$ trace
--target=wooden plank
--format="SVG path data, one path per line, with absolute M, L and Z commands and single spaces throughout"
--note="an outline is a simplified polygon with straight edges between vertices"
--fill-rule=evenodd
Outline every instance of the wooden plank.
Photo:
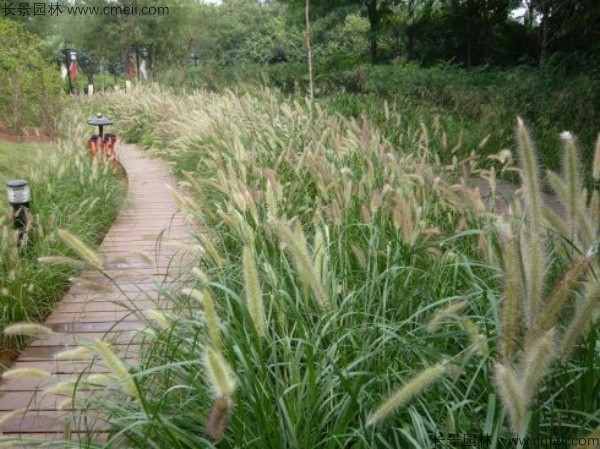
M 101 339 L 112 344 L 124 344 L 128 342 L 139 343 L 143 340 L 144 335 L 136 331 L 124 331 L 120 332 L 112 332 L 108 333 L 102 332 L 92 332 L 84 334 L 58 333 L 43 335 L 29 343 L 28 348 L 36 347 L 55 346 L 63 344 L 66 346 L 75 346 L 80 344 L 87 343 L 95 339 Z

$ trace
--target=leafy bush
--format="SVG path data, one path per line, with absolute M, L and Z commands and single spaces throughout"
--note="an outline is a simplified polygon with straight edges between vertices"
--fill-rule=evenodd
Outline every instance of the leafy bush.
M 39 51 L 40 41 L 34 36 L 24 30 L 22 26 L 10 20 L 0 20 L 0 40 L 3 44 L 0 51 L 0 115 L 5 126 L 15 133 L 21 133 L 25 127 L 41 127 L 50 134 L 54 134 L 57 126 L 56 120 L 59 116 L 63 106 L 61 91 L 61 81 L 57 70 L 45 61 L 41 56 Z

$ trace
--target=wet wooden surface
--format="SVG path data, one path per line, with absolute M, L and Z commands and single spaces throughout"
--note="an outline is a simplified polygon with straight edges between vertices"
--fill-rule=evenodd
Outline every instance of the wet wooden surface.
M 172 243 L 189 240 L 184 217 L 177 207 L 173 194 L 166 185 L 176 188 L 176 182 L 164 161 L 149 158 L 133 146 L 121 144 L 117 151 L 128 176 L 128 191 L 124 206 L 99 249 L 108 277 L 90 269 L 83 271 L 54 311 L 45 321 L 55 333 L 36 337 L 21 354 L 11 368 L 39 368 L 50 372 L 51 378 L 31 378 L 8 379 L 0 382 L 0 420 L 8 413 L 23 407 L 29 409 L 26 413 L 7 420 L 0 425 L 4 437 L 20 436 L 41 441 L 65 437 L 68 412 L 57 408 L 67 397 L 44 393 L 45 388 L 73 379 L 83 372 L 83 376 L 110 371 L 98 358 L 92 363 L 88 360 L 56 360 L 56 354 L 100 338 L 110 342 L 114 351 L 128 363 L 135 364 L 142 340 L 139 329 L 143 327 L 139 316 L 146 310 L 156 308 L 163 289 L 178 282 L 181 254 Z M 106 424 L 100 420 L 92 426 L 99 432 L 106 430 Z M 74 439 L 80 438 L 76 424 L 70 423 Z

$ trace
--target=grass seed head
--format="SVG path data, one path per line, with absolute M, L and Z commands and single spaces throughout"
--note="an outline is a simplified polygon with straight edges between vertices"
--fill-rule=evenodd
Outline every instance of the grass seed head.
M 52 374 L 47 371 L 42 369 L 32 368 L 15 368 L 4 372 L 1 377 L 6 380 L 11 379 L 17 379 L 33 377 L 36 378 L 53 378 Z
M 524 392 L 523 386 L 515 372 L 512 368 L 501 363 L 497 362 L 494 366 L 494 372 L 495 382 L 501 399 L 508 412 L 513 434 L 518 435 L 523 425 L 526 411 L 526 396 Z
M 0 417 L 0 425 L 1 425 L 10 421 L 14 418 L 20 416 L 24 415 L 28 411 L 28 407 L 21 407 L 7 413 Z M 13 446 L 7 445 L 9 446 L 3 446 L 6 447 L 13 447 Z M 14 447 L 19 447 L 15 443 Z M 0 444 L 3 443 L 0 439 Z M 0 447 L 4 447 L 2 446 L 0 445 Z
M 231 369 L 221 353 L 217 350 L 210 346 L 205 346 L 204 351 L 204 365 L 206 369 L 210 385 L 213 391 L 215 399 L 224 398 L 231 398 L 236 388 L 236 383 Z
M 71 350 L 68 350 L 57 353 L 53 356 L 55 360 L 91 360 L 94 354 L 91 349 L 83 346 L 79 346 Z
M 132 377 L 123 361 L 113 352 L 109 344 L 101 340 L 95 340 L 93 346 L 104 362 L 122 385 L 125 392 L 132 397 L 141 402 L 138 390 Z
M 245 245 L 243 249 L 243 271 L 247 304 L 248 310 L 256 330 L 259 336 L 264 337 L 266 334 L 267 327 L 261 288 L 257 269 L 252 247 Z
M 59 230 L 59 235 L 61 239 L 68 245 L 81 257 L 90 265 L 98 270 L 103 271 L 104 267 L 101 258 L 90 248 L 86 245 L 77 237 L 67 230 Z
M 522 374 L 523 378 L 523 387 L 526 401 L 525 403 L 528 407 L 535 395 L 539 383 L 547 372 L 550 365 L 555 356 L 555 334 L 554 327 L 546 332 L 526 347 L 523 359 L 523 365 L 524 369 Z
M 206 432 L 213 440 L 217 441 L 221 440 L 224 435 L 226 426 L 231 414 L 233 407 L 233 400 L 228 397 L 222 397 L 215 400 L 207 418 L 206 427 Z
M 4 335 L 9 336 L 32 336 L 44 334 L 51 334 L 54 332 L 48 327 L 44 326 L 40 324 L 32 323 L 18 323 L 11 325 L 7 326 L 4 330 Z
M 374 425 L 383 420 L 397 409 L 405 404 L 441 377 L 446 371 L 446 363 L 441 363 L 425 369 L 415 376 L 370 414 L 365 425 L 369 426 Z

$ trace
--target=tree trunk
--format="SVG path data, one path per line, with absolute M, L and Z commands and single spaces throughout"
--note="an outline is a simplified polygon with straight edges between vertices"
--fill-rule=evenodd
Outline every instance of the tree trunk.
M 471 39 L 472 41 L 471 32 L 471 22 L 469 17 L 467 17 L 467 62 L 466 60 L 468 69 L 469 68 L 471 67 L 472 60 L 472 56 Z
M 406 28 L 407 36 L 407 60 L 410 61 L 415 60 L 414 49 L 415 32 L 414 27 L 414 0 L 410 0 L 407 5 L 408 9 L 408 18 L 409 22 Z
M 95 63 L 91 62 L 89 62 L 87 66 L 87 74 L 88 84 L 92 84 L 94 83 L 94 79 Z
M 309 97 L 311 102 L 313 101 L 314 97 L 313 72 L 312 61 L 311 29 L 310 28 L 310 0 L 306 0 L 305 5 L 305 12 L 306 40 L 307 58 L 308 64 L 309 86 Z
M 543 66 L 547 58 L 548 46 L 548 11 L 545 7 L 542 13 L 542 17 L 540 27 L 540 42 L 539 63 L 539 67 Z
M 414 50 L 414 34 L 415 34 L 412 26 L 409 26 L 407 30 L 407 58 L 410 62 L 411 61 L 415 59 Z
M 186 53 L 183 58 L 181 62 L 180 67 L 181 79 L 182 79 L 181 83 L 184 84 L 186 79 L 187 69 L 186 71 L 186 66 L 188 62 L 191 52 L 191 50 L 193 42 L 193 37 L 190 37 L 188 44 Z
M 377 39 L 379 30 L 380 20 L 380 16 L 379 12 L 377 8 L 377 0 L 369 0 L 367 3 L 367 16 L 369 21 L 370 27 L 369 39 L 370 41 L 370 51 L 371 61 L 374 65 L 378 60 L 378 44 Z

